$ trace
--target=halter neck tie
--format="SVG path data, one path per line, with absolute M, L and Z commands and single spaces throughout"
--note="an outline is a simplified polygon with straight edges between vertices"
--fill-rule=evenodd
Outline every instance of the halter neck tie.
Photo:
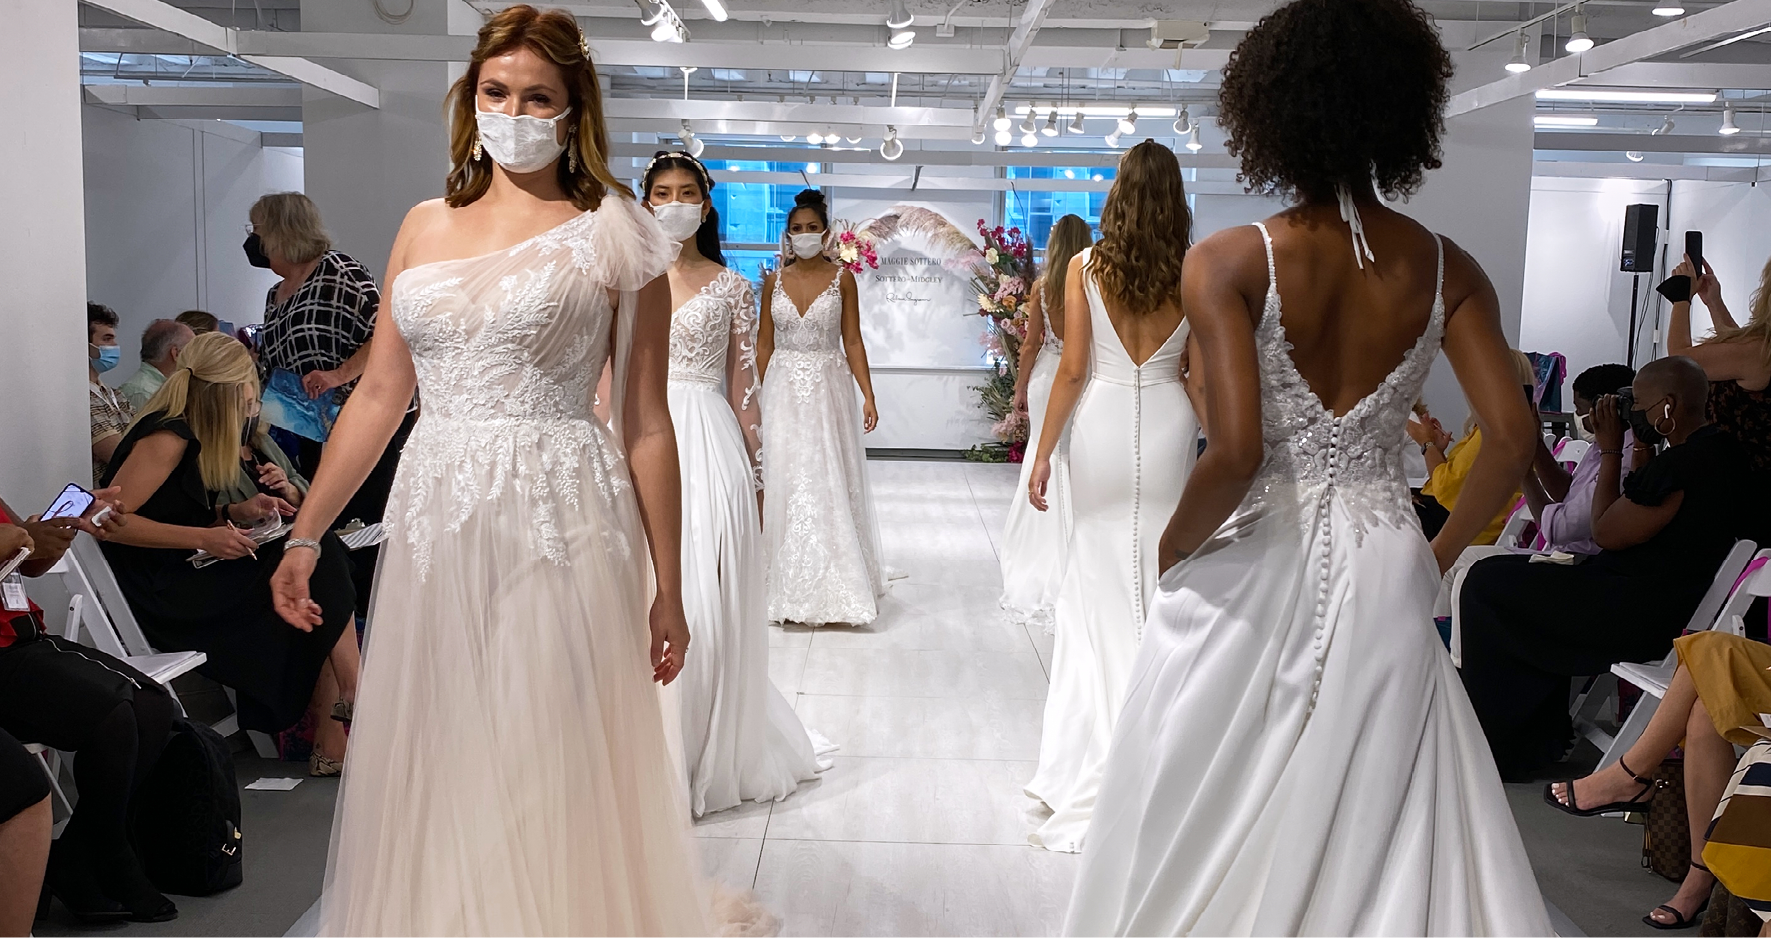
M 1341 217 L 1350 227 L 1356 265 L 1362 270 L 1364 260 L 1376 261 L 1365 233 L 1360 215 L 1350 190 L 1344 185 L 1336 185 L 1336 192 Z

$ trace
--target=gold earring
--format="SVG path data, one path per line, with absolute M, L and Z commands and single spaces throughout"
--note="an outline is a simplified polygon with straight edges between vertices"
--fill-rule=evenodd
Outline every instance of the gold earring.
M 471 162 L 477 162 L 483 157 L 483 152 L 480 138 L 476 135 L 471 152 Z
M 567 158 L 568 172 L 574 174 L 577 172 L 578 164 L 576 153 L 575 140 L 575 131 L 569 131 L 567 143 Z

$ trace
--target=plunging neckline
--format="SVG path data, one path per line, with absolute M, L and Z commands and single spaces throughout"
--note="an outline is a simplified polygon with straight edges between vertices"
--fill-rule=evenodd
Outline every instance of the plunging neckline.
M 777 274 L 776 283 L 777 289 L 796 313 L 796 317 L 803 320 L 812 306 L 839 282 L 841 274 L 840 268 L 826 286 L 816 293 L 803 310 L 786 289 L 783 274 Z
M 1279 345 L 1279 351 L 1291 378 L 1299 384 L 1315 407 L 1332 421 L 1338 423 L 1357 413 L 1398 380 L 1402 372 L 1431 342 L 1436 328 L 1442 327 L 1444 314 L 1443 288 L 1444 254 L 1443 240 L 1435 235 L 1438 253 L 1435 291 L 1426 327 L 1398 362 L 1372 390 L 1360 398 L 1345 412 L 1337 414 L 1325 404 L 1321 396 L 1301 373 L 1292 355 L 1295 346 L 1290 342 L 1282 318 L 1283 301 L 1277 285 L 1275 259 L 1271 235 L 1264 223 L 1256 222 L 1255 226 L 1262 234 L 1266 255 L 1269 279 L 1267 298 L 1263 311 L 1263 321 L 1269 314 L 1274 318 L 1272 323 Z

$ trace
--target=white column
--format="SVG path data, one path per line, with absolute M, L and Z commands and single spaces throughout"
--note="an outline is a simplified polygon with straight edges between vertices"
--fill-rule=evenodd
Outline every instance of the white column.
M 0 231 L 0 357 L 0 492 L 17 511 L 33 512 L 43 508 L 68 481 L 90 482 L 89 427 L 86 405 L 85 254 L 82 179 L 82 141 L 78 37 L 75 0 L 0 0 L 0 78 L 13 87 L 32 89 L 33 102 L 0 138 L 0 179 L 5 179 Z

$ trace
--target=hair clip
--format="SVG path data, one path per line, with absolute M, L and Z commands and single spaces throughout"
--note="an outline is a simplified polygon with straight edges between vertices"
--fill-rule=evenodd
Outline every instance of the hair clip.
M 658 162 L 665 159 L 679 159 L 687 161 L 693 165 L 705 188 L 710 190 L 713 186 L 710 174 L 703 163 L 689 153 L 681 151 L 658 152 L 648 163 L 642 175 L 649 175 Z
M 580 26 L 580 48 L 583 56 L 587 64 L 591 59 L 591 49 L 587 38 Z

